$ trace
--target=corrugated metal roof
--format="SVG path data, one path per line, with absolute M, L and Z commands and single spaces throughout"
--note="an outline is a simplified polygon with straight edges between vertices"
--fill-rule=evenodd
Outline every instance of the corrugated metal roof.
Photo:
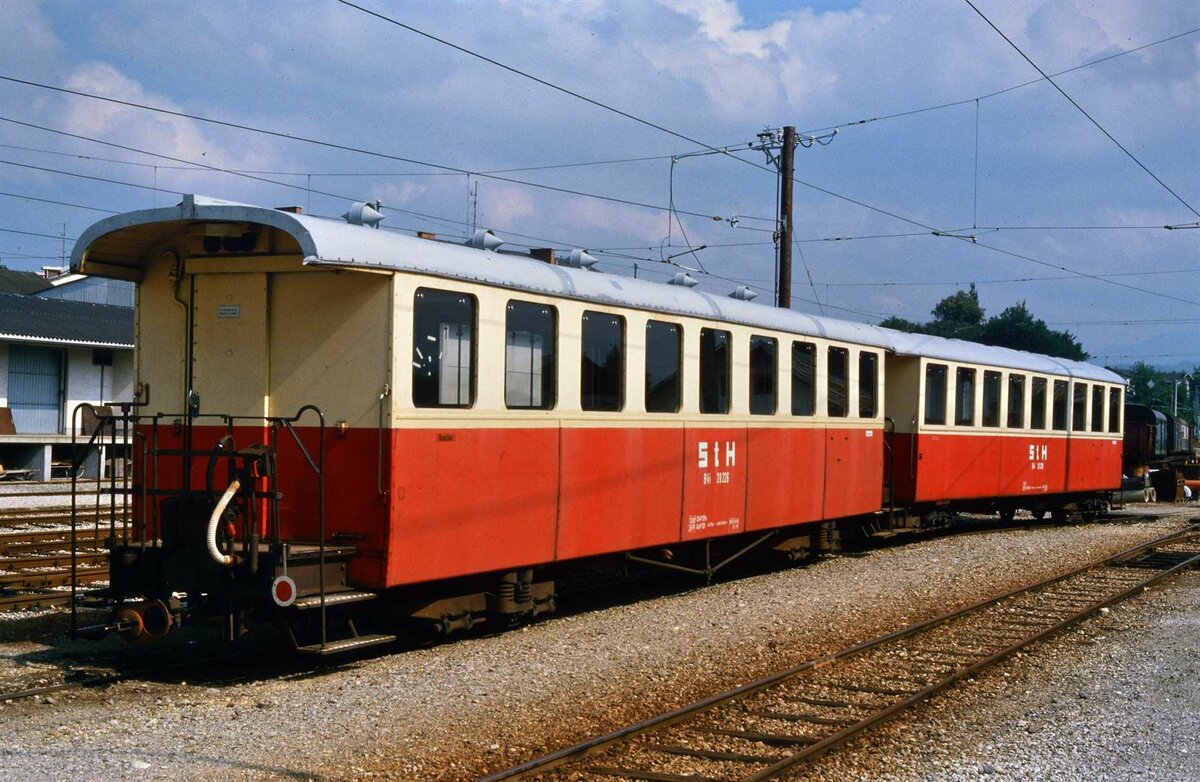
M 607 304 L 725 321 L 879 347 L 903 355 L 926 355 L 949 361 L 980 363 L 1124 384 L 1121 376 L 1091 364 L 939 337 L 908 334 L 862 323 L 815 316 L 710 294 L 688 288 L 558 266 L 523 257 L 487 252 L 456 244 L 437 242 L 335 220 L 187 195 L 178 206 L 127 213 L 102 220 L 85 231 L 73 249 L 71 271 L 88 273 L 91 260 L 100 274 L 115 266 L 135 270 L 144 254 L 167 235 L 167 226 L 130 230 L 159 223 L 216 221 L 255 223 L 274 227 L 294 237 L 307 264 L 419 273 Z
M 128 308 L 7 293 L 0 293 L 0 339 L 125 348 L 132 348 L 134 343 L 134 312 Z

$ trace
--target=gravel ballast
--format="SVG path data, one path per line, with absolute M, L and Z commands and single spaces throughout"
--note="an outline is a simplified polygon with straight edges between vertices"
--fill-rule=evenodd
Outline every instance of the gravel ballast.
M 200 779 L 470 779 L 982 598 L 1070 569 L 1181 527 L 1191 512 L 1182 511 L 1158 521 L 1139 524 L 1109 523 L 942 538 L 727 583 L 695 591 L 544 621 L 520 630 L 393 654 L 306 676 L 213 687 L 130 680 L 102 690 L 74 690 L 51 696 L 51 702 L 20 701 L 1 706 L 0 778 L 19 780 Z M 804 779 L 1194 779 L 1200 704 L 1195 650 L 1200 647 L 1200 576 L 1188 575 L 986 674 L 809 766 Z M 11 623 L 0 640 L 0 688 L 73 646 L 61 639 L 23 641 Z M 27 624 L 62 627 L 44 616 Z

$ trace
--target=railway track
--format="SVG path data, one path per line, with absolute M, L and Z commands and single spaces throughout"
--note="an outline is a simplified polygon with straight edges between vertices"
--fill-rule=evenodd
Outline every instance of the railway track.
M 68 605 L 72 593 L 64 588 L 71 585 L 72 540 L 70 530 L 54 524 L 49 527 L 0 532 L 0 612 Z M 79 584 L 88 584 L 107 580 L 109 574 L 104 547 L 109 521 L 105 515 L 98 526 L 91 524 L 77 530 L 75 545 L 76 577 Z M 28 527 L 29 522 L 21 521 L 21 526 Z M 65 521 L 70 521 L 69 511 Z
M 1200 564 L 1200 524 L 1078 569 L 966 607 L 840 651 L 726 692 L 483 778 L 481 782 L 528 779 L 549 782 L 626 779 L 652 782 L 763 782 L 779 778 L 796 767 L 993 664 L 1183 570 Z

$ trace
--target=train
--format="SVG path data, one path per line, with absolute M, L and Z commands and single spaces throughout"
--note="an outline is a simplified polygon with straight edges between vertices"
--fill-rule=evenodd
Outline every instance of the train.
M 1164 501 L 1182 500 L 1195 489 L 1200 489 L 1200 461 L 1197 457 L 1196 434 L 1190 424 L 1182 418 L 1144 405 L 1127 403 L 1125 411 L 1125 426 L 1123 456 L 1124 474 L 1146 486 L 1150 491 L 1146 495 Z
M 600 564 L 671 570 L 706 578 L 752 552 L 796 560 L 836 549 L 847 531 L 884 530 L 962 510 L 1059 516 L 1097 510 L 1121 480 L 1125 379 L 1107 369 L 1081 362 L 794 312 L 751 302 L 742 288 L 727 296 L 697 291 L 680 275 L 667 284 L 594 271 L 586 250 L 508 250 L 492 231 L 480 230 L 465 242 L 380 229 L 372 205 L 357 203 L 341 220 L 188 195 L 177 205 L 109 216 L 86 229 L 72 250 L 71 271 L 136 283 L 137 398 L 85 409 L 97 439 L 128 431 L 133 459 L 127 487 L 132 519 L 109 535 L 110 583 L 79 598 L 110 613 L 96 633 L 115 631 L 138 640 L 161 638 L 183 623 L 212 619 L 233 639 L 262 624 L 278 625 L 300 653 L 329 654 L 390 641 L 413 621 L 446 633 L 485 622 L 504 626 L 555 610 L 562 579 L 583 579 Z

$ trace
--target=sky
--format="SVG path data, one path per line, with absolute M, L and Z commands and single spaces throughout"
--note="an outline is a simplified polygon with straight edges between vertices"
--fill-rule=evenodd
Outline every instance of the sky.
M 1076 335 L 1098 364 L 1191 368 L 1200 362 L 1200 227 L 1200 168 L 1200 5 L 1192 0 L 977 0 L 954 0 L 789 2 L 785 0 L 481 0 L 477 2 L 354 0 L 383 19 L 334 0 L 180 2 L 0 1 L 0 182 L 0 264 L 21 270 L 61 264 L 73 238 L 109 213 L 169 205 L 188 192 L 265 206 L 301 205 L 307 213 L 338 217 L 356 200 L 381 201 L 388 229 L 460 238 L 490 227 L 511 247 L 587 248 L 603 272 L 664 280 L 687 268 L 705 291 L 722 295 L 747 283 L 766 307 L 773 301 L 778 177 L 766 154 L 750 148 L 764 129 L 795 125 L 808 145 L 796 150 L 794 309 L 875 324 L 888 315 L 924 321 L 938 300 L 974 283 L 989 316 L 1023 300 L 1035 316 Z M 69 93 L 61 89 L 177 112 L 168 114 Z

